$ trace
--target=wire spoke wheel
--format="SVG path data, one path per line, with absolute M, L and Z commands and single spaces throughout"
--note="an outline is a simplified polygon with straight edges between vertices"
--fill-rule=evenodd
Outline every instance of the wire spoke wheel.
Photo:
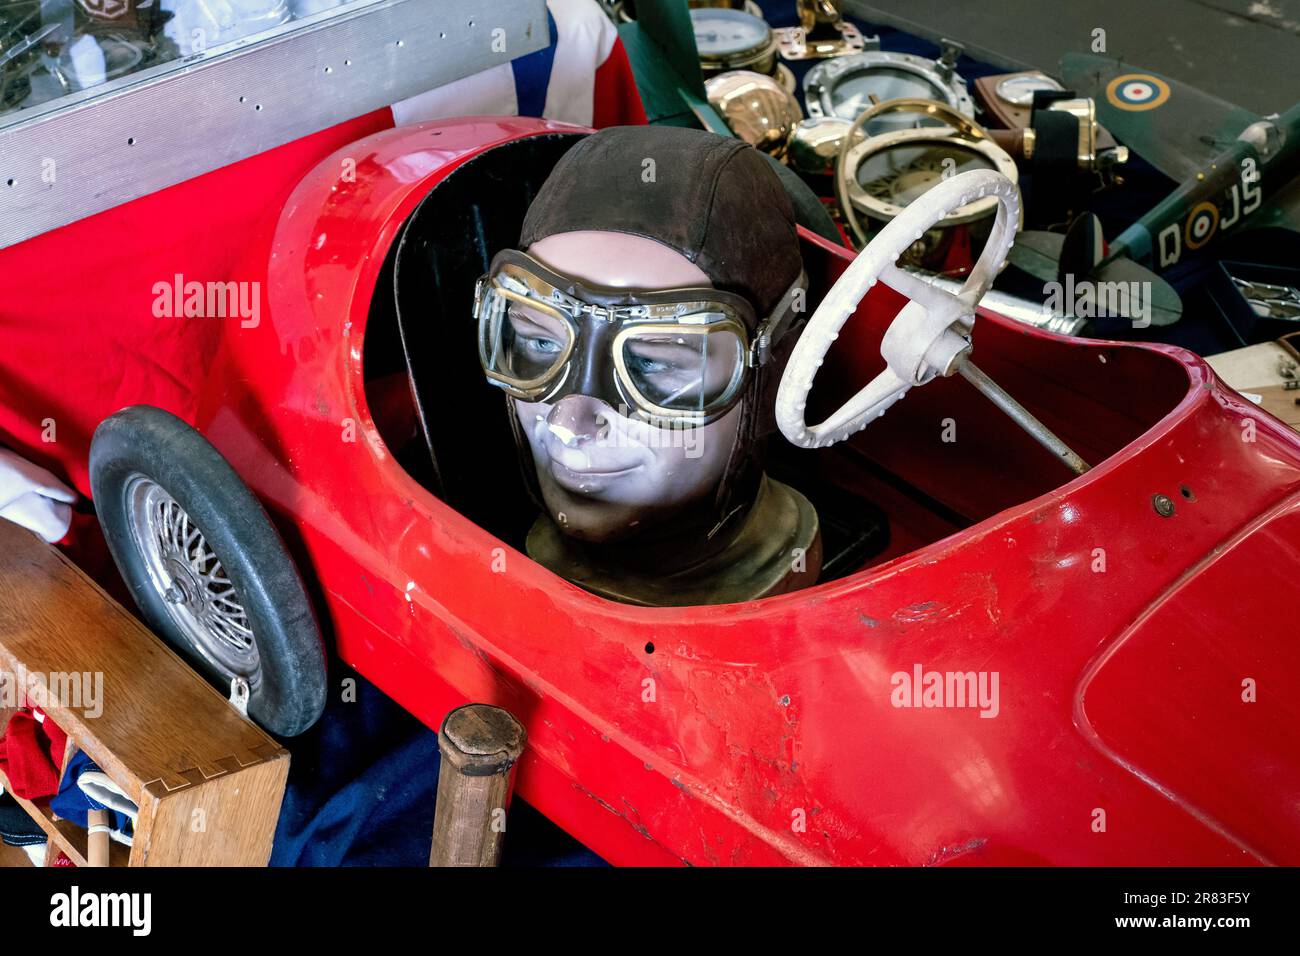
M 150 579 L 165 602 L 167 612 L 197 653 L 225 678 L 243 677 L 254 688 L 262 674 L 256 639 L 245 606 L 219 558 L 196 523 L 165 489 L 148 477 L 136 473 L 125 487 L 128 524 L 135 544 L 142 556 Z
M 250 719 L 276 735 L 292 738 L 317 722 L 326 703 L 327 663 L 323 639 L 301 574 L 266 510 L 227 460 L 192 426 L 164 409 L 137 404 L 120 410 L 100 423 L 92 440 L 89 459 L 92 496 L 105 539 L 120 574 L 152 630 Z

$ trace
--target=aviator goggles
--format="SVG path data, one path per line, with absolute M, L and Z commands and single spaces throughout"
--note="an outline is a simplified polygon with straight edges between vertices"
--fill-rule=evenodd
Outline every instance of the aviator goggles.
M 759 326 L 752 305 L 742 296 L 711 288 L 690 288 L 651 292 L 589 288 L 553 272 L 522 252 L 505 249 L 494 258 L 488 273 L 477 281 L 474 303 L 481 365 L 490 382 L 519 399 L 536 402 L 553 402 L 571 393 L 592 396 L 659 426 L 707 424 L 725 415 L 742 398 L 753 369 L 767 360 L 769 338 L 766 324 Z

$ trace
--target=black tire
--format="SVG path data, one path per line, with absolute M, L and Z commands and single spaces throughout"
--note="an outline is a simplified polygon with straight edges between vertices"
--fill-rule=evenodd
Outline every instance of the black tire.
M 318 626 L 300 576 L 281 539 L 259 502 L 216 449 L 184 421 L 158 408 L 141 405 L 125 408 L 100 423 L 93 438 L 89 459 L 93 500 L 113 558 L 148 623 L 225 695 L 230 693 L 233 673 L 250 681 L 249 716 L 270 732 L 287 737 L 306 731 L 322 714 L 326 690 L 326 662 Z M 213 626 L 213 608 L 220 609 L 221 619 Z M 191 546 L 190 528 L 199 533 Z M 186 542 L 178 551 L 175 545 L 183 536 Z

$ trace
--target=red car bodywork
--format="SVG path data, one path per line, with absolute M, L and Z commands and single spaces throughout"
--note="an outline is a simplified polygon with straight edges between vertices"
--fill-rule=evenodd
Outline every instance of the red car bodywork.
M 430 726 L 466 700 L 501 704 L 525 722 L 530 742 L 516 781 L 521 796 L 606 859 L 619 864 L 1179 864 L 1300 863 L 1300 651 L 1292 612 L 1300 555 L 1300 437 L 1221 384 L 1201 359 L 1173 348 L 1062 339 L 983 312 L 975 330 L 975 360 L 1097 467 L 1075 480 L 958 377 L 922 387 L 838 452 L 814 453 L 829 477 L 900 516 L 889 551 L 863 571 L 795 594 L 734 606 L 648 609 L 609 603 L 559 579 L 446 505 L 402 471 L 378 431 L 363 377 L 363 343 L 371 297 L 387 252 L 414 207 L 456 164 L 500 142 L 568 126 L 514 118 L 451 121 L 380 132 L 325 160 L 300 183 L 269 232 L 247 238 L 248 261 L 264 283 L 261 324 L 226 335 L 195 423 L 269 507 L 317 588 L 323 628 L 343 658 Z M 999 712 L 894 707 L 891 674 L 924 670 L 998 672 Z M 847 395 L 880 368 L 879 339 L 902 299 L 877 285 L 841 337 L 822 374 Z M 824 289 L 852 257 L 804 234 L 808 268 Z M 908 504 L 919 493 L 943 505 L 929 512 Z M 1173 516 L 1158 514 L 1152 496 L 1172 498 Z M 347 158 L 355 161 L 355 181 L 339 175 Z M 911 498 L 881 474 L 903 477 Z M 959 440 L 941 440 L 951 418 Z M 356 441 L 339 439 L 353 421 Z

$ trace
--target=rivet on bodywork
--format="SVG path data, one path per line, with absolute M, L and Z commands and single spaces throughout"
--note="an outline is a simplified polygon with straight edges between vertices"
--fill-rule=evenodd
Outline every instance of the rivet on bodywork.
M 1175 507 L 1173 500 L 1169 496 L 1162 494 L 1155 494 L 1152 498 L 1152 504 L 1157 514 L 1163 517 L 1170 517 L 1174 515 Z

